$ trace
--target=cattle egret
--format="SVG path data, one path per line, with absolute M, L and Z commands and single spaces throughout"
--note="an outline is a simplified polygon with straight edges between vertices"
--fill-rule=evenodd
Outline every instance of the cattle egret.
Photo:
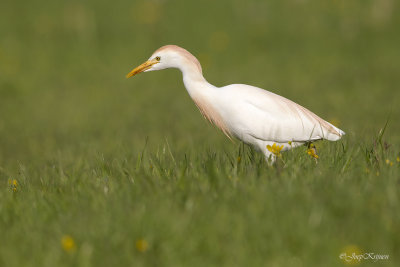
M 197 58 L 183 48 L 173 45 L 167 45 L 156 50 L 148 60 L 127 74 L 127 79 L 139 73 L 170 68 L 176 68 L 182 71 L 184 84 L 189 94 L 204 117 L 218 128 L 229 138 L 235 137 L 248 144 L 252 145 L 263 152 L 267 161 L 274 161 L 281 150 L 285 151 L 303 144 L 309 144 L 314 141 L 324 139 L 332 141 L 339 140 L 345 133 L 330 123 L 322 119 L 307 109 L 286 98 L 260 88 L 243 84 L 233 84 L 222 87 L 216 87 L 206 81 L 202 74 L 202 68 Z

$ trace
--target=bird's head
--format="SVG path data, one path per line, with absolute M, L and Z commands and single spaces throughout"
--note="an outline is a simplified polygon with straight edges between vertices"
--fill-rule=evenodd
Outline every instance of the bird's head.
M 125 76 L 129 78 L 139 73 L 170 68 L 182 68 L 182 66 L 189 66 L 194 65 L 201 74 L 201 68 L 200 64 L 196 58 L 186 50 L 178 46 L 174 45 L 166 45 L 156 50 L 150 57 L 147 61 L 135 68 Z

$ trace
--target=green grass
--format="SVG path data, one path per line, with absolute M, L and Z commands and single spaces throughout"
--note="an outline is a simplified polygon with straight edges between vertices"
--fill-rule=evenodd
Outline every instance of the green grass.
M 360 251 L 391 255 L 389 260 L 360 262 L 362 266 L 398 266 L 400 246 L 400 163 L 395 159 L 400 156 L 399 91 L 400 46 L 398 4 L 394 1 L 192 1 L 114 1 L 108 4 L 93 0 L 81 2 L 40 0 L 33 2 L 19 0 L 2 3 L 0 16 L 0 266 L 329 266 L 344 265 L 338 256 L 354 244 Z M 268 166 L 261 155 L 237 141 L 231 142 L 204 121 L 185 91 L 179 72 L 175 70 L 147 73 L 126 81 L 125 74 L 150 56 L 154 50 L 165 44 L 176 44 L 184 47 L 200 58 L 206 80 L 218 86 L 234 83 L 245 83 L 261 87 L 290 98 L 328 120 L 337 120 L 347 134 L 340 142 L 318 142 L 319 163 L 307 156 L 305 146 L 285 153 L 275 166 Z M 75 242 L 75 248 L 68 252 L 63 249 L 62 238 L 69 235 Z M 136 242 L 143 239 L 148 245 L 145 252 L 138 250 Z

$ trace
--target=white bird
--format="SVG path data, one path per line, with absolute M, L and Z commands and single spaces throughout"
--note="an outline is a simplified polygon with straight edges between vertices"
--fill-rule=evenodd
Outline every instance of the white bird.
M 274 161 L 281 150 L 285 151 L 303 144 L 309 144 L 314 141 L 324 139 L 332 141 L 339 140 L 345 133 L 330 123 L 322 119 L 312 112 L 290 100 L 278 95 L 260 88 L 243 84 L 233 84 L 222 87 L 217 87 L 207 82 L 203 76 L 201 66 L 196 57 L 181 47 L 173 45 L 166 45 L 156 50 L 148 60 L 127 74 L 127 79 L 139 73 L 170 68 L 176 68 L 182 71 L 184 84 L 189 94 L 204 117 L 219 128 L 228 138 L 235 137 L 248 144 L 252 145 L 263 152 L 267 161 Z M 274 151 L 271 147 L 278 147 L 278 151 Z

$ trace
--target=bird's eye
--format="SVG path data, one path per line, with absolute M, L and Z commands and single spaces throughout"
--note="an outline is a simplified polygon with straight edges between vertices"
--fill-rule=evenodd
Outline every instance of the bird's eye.
M 155 59 L 158 61 L 162 60 L 161 59 L 161 57 L 157 56 Z

